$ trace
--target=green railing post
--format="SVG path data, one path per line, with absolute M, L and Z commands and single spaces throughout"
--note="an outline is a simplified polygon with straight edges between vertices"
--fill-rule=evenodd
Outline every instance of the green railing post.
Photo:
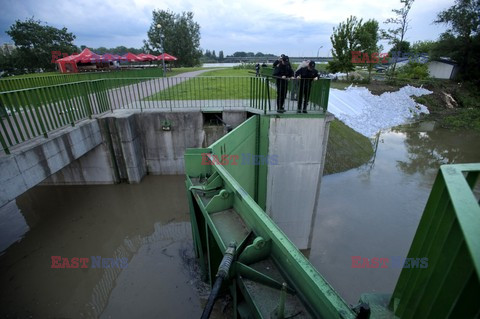
M 265 78 L 266 96 L 267 101 L 266 102 L 268 105 L 268 110 L 271 111 L 271 107 L 270 94 L 269 80 L 266 76 Z M 265 114 L 267 113 L 266 108 L 266 104 L 265 107 Z
M 87 88 L 89 82 L 85 81 L 83 81 L 81 85 L 81 90 L 82 98 L 86 106 L 87 110 L 87 114 L 90 119 L 92 119 L 93 111 L 90 103 L 88 94 L 89 90 Z
M 38 89 L 34 89 L 35 97 L 35 101 L 33 104 L 35 108 L 37 116 L 42 132 L 43 136 L 48 139 L 48 135 L 47 128 L 44 122 L 46 118 L 44 113 L 43 110 L 40 97 L 37 91 Z M 43 113 L 43 118 L 42 116 Z

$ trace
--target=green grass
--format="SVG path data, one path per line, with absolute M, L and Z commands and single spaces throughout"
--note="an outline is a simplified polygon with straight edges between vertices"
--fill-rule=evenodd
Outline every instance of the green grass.
M 203 70 L 207 69 L 208 68 L 198 67 L 182 67 L 180 68 L 174 68 L 170 71 L 167 71 L 167 77 L 177 76 L 178 75 L 184 73 L 196 71 Z
M 82 81 L 105 79 L 131 78 L 140 77 L 161 77 L 163 72 L 161 68 L 151 68 L 149 69 L 123 70 L 121 71 L 101 72 L 75 73 L 63 74 L 58 72 L 38 73 L 24 75 L 5 78 L 0 80 L 0 92 L 10 91 L 29 88 L 56 85 L 67 83 Z M 177 68 L 167 72 L 167 77 L 175 76 L 187 72 L 195 71 L 205 69 L 200 67 L 196 67 L 194 68 Z M 107 81 L 109 84 L 122 82 L 120 81 Z M 110 86 L 107 88 L 116 87 L 114 86 Z
M 358 167 L 368 162 L 373 157 L 373 148 L 370 139 L 355 131 L 337 119 L 331 122 L 329 135 L 324 173 L 326 175 L 342 172 L 354 168 Z
M 461 109 L 456 112 L 456 114 L 447 116 L 439 120 L 442 127 L 453 129 L 470 129 L 480 131 L 480 108 L 470 108 L 468 109 Z
M 252 75 L 249 70 L 228 68 L 228 69 L 213 70 L 208 72 L 203 73 L 197 77 L 186 81 L 146 98 L 147 101 L 158 100 L 196 100 L 237 99 L 249 99 L 251 95 L 252 85 Z M 270 88 L 271 99 L 276 96 L 275 90 Z M 260 84 L 260 79 L 256 79 L 254 83 Z M 260 90 L 260 85 L 254 89 Z
M 255 75 L 255 72 L 251 70 L 245 69 L 237 69 L 229 68 L 227 69 L 220 69 L 214 70 L 207 72 L 201 74 L 200 76 L 250 76 L 250 77 Z
M 5 78 L 6 79 L 11 79 L 26 78 L 39 77 L 48 76 L 57 75 L 60 73 L 56 72 L 45 72 L 41 73 L 34 73 L 18 75 Z
M 330 84 L 330 88 L 338 89 L 343 90 L 350 86 L 353 83 L 341 81 L 331 81 Z

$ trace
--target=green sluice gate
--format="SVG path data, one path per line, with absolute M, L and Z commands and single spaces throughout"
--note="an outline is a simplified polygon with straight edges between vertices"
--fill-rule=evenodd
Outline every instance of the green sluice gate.
M 448 165 L 441 168 L 410 250 L 408 257 L 429 257 L 429 268 L 403 269 L 393 294 L 365 294 L 361 296 L 359 305 L 354 308 L 348 305 L 293 244 L 265 212 L 267 165 L 222 165 L 216 161 L 223 161 L 230 154 L 248 153 L 268 156 L 268 132 L 270 115 L 258 115 L 252 117 L 208 148 L 188 149 L 185 154 L 186 185 L 190 211 L 194 248 L 206 281 L 214 285 L 218 268 L 230 243 L 237 244 L 232 265 L 220 291 L 232 295 L 234 318 L 472 318 L 480 314 L 479 290 L 480 242 L 479 238 L 480 222 L 480 207 L 472 192 L 480 171 L 480 164 L 460 165 Z

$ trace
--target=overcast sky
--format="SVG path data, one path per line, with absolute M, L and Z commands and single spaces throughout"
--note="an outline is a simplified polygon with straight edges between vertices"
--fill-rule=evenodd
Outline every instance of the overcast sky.
M 0 0 L 1 9 L 0 22 L 0 43 L 12 42 L 5 32 L 17 19 L 23 20 L 32 16 L 58 28 L 65 27 L 76 35 L 75 45 L 115 47 L 121 45 L 140 48 L 152 20 L 152 10 L 157 9 L 170 10 L 174 12 L 190 11 L 194 12 L 194 19 L 201 26 L 201 49 L 215 50 L 217 54 L 222 49 L 226 56 L 236 51 L 272 53 L 277 54 L 284 53 L 291 56 L 316 56 L 318 51 L 321 56 L 327 56 L 331 48 L 330 36 L 333 28 L 350 15 L 354 15 L 365 20 L 374 18 L 382 24 L 385 19 L 393 16 L 391 9 L 400 7 L 400 0 L 379 0 L 375 1 L 357 0 L 246 0 L 239 1 L 233 0 L 91 0 L 72 1 L 28 0 Z M 435 40 L 445 30 L 444 26 L 431 24 L 437 13 L 453 5 L 454 0 L 416 0 L 411 10 L 411 29 L 407 34 L 407 40 L 411 42 L 422 40 Z

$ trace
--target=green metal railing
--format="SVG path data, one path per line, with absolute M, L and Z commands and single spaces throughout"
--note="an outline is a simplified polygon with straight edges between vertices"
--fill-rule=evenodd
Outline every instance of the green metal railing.
M 320 108 L 325 112 L 327 111 L 330 86 L 330 79 L 325 78 L 321 78 L 311 82 L 311 87 L 309 99 L 309 105 L 308 110 L 311 111 Z M 288 111 L 296 111 L 298 107 L 298 99 L 301 81 L 307 81 L 300 79 L 287 79 L 287 97 L 284 108 Z M 262 68 L 261 72 L 262 76 L 268 79 L 271 87 L 275 87 L 275 81 L 276 79 L 273 75 L 273 68 Z M 271 98 L 276 98 L 276 95 Z M 272 106 L 271 110 L 275 109 Z
M 424 269 L 408 268 L 403 269 L 390 302 L 390 306 L 397 317 L 404 318 L 477 318 L 480 313 L 480 213 L 479 199 L 475 197 L 473 190 L 478 180 L 480 173 L 480 164 L 458 164 L 456 165 L 443 165 L 440 169 L 435 181 L 407 258 L 428 258 L 428 267 Z
M 0 79 L 0 92 L 12 91 L 17 90 L 40 87 L 56 85 L 67 83 L 105 79 L 130 78 L 155 77 L 163 77 L 163 70 L 158 68 L 150 68 L 146 69 L 141 69 L 98 72 L 63 74 L 54 74 L 42 76 L 34 75 L 36 76 L 27 76 L 11 77 L 3 79 Z
M 4 151 L 8 154 L 10 147 L 41 135 L 48 137 L 49 132 L 68 125 L 74 126 L 77 122 L 105 112 L 120 109 L 186 109 L 184 108 L 218 110 L 231 109 L 254 110 L 264 114 L 275 109 L 276 90 L 270 85 L 270 79 L 263 77 L 147 77 L 132 77 L 121 78 L 112 76 L 111 78 L 105 78 L 52 85 L 47 85 L 31 88 L 0 92 L 0 142 Z M 310 110 L 320 110 L 324 112 L 327 108 L 329 83 L 326 82 L 317 87 L 313 87 L 311 96 L 320 102 L 310 102 Z M 296 101 L 290 101 L 292 111 L 296 108 Z M 68 75 L 73 79 L 76 75 Z
M 95 114 L 100 114 L 110 110 L 106 89 L 102 80 L 94 80 L 71 83 L 5 92 L 0 93 L 0 142 L 4 151 L 9 155 L 9 147 L 42 135 L 47 138 L 49 133 L 57 129 L 70 125 L 74 126 L 79 121 L 90 118 Z

